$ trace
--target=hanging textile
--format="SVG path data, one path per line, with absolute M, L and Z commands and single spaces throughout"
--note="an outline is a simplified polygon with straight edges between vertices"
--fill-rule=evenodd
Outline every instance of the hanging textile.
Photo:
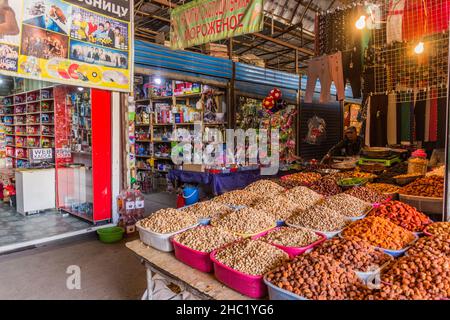
M 415 127 L 415 140 L 418 141 L 425 141 L 425 121 L 426 105 L 427 101 L 426 100 L 427 96 L 426 92 L 422 91 L 418 93 L 414 109 Z
M 388 102 L 388 95 L 372 95 L 371 99 L 370 116 L 370 145 L 374 147 L 385 147 L 387 143 L 387 124 Z
M 387 124 L 387 142 L 390 146 L 391 145 L 397 144 L 397 113 L 396 98 L 396 94 L 391 92 L 388 96 L 388 103 Z
M 395 41 L 401 42 L 403 39 L 402 30 L 404 9 L 405 7 L 405 0 L 389 0 L 389 7 L 387 15 L 386 32 L 387 40 L 386 38 L 387 45 Z

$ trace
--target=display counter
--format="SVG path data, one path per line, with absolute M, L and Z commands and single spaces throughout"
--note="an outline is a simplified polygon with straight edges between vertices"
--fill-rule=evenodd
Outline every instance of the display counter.
M 133 251 L 144 264 L 147 271 L 147 290 L 144 298 L 152 301 L 153 275 L 157 274 L 169 279 L 172 282 L 183 288 L 194 296 L 200 299 L 213 300 L 249 300 L 250 298 L 246 297 L 227 287 L 222 284 L 211 274 L 201 272 L 190 267 L 177 260 L 173 254 L 159 251 L 145 245 L 139 240 L 136 240 L 126 243 L 126 247 Z
M 29 213 L 48 209 L 52 209 L 56 207 L 56 198 L 55 169 L 53 168 L 46 169 L 26 169 L 17 170 L 15 171 L 17 211 L 25 216 Z

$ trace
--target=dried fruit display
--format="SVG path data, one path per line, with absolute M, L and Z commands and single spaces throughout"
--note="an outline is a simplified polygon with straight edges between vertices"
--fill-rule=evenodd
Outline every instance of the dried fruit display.
M 305 210 L 323 200 L 323 196 L 312 190 L 306 187 L 300 186 L 288 190 L 285 194 L 288 199 L 289 200 L 295 203 L 300 210 Z
M 258 201 L 262 200 L 264 196 L 263 194 L 259 194 L 245 190 L 235 190 L 233 191 L 227 192 L 223 194 L 212 199 L 211 201 L 236 206 L 250 206 Z
M 235 211 L 214 222 L 213 225 L 223 229 L 229 231 L 241 234 L 251 235 L 262 232 L 275 226 L 275 222 L 276 222 L 273 218 L 273 216 L 264 211 L 255 209 L 250 207 L 247 207 L 242 209 Z
M 376 191 L 366 187 L 354 187 L 344 192 L 344 193 L 360 199 L 367 202 L 372 203 L 380 203 L 386 200 L 386 196 Z
M 359 217 L 363 215 L 368 213 L 368 211 L 372 209 L 372 204 L 361 200 L 348 194 L 342 193 L 337 195 L 329 197 L 325 200 L 323 204 L 343 215 L 343 216 L 352 218 L 355 217 Z
M 263 179 L 255 182 L 249 185 L 244 189 L 247 191 L 254 192 L 258 194 L 263 194 L 267 196 L 274 195 L 278 194 L 285 191 L 285 188 L 282 187 L 278 184 L 270 180 Z
M 221 263 L 237 271 L 250 275 L 260 276 L 268 272 L 284 261 L 289 259 L 288 254 L 274 246 L 259 240 L 247 239 L 233 244 L 217 251 L 215 258 Z
M 321 237 L 311 230 L 298 228 L 286 227 L 282 227 L 270 232 L 263 237 L 258 239 L 270 243 L 275 244 L 280 246 L 291 247 L 305 247 L 321 239 Z
M 319 246 L 315 248 L 313 252 L 316 252 L 321 255 L 329 255 L 334 259 L 340 262 L 342 268 L 348 268 L 354 271 L 366 272 L 370 271 L 377 270 L 392 260 L 391 256 L 381 251 L 376 249 L 367 242 L 358 240 L 350 239 L 334 238 L 326 241 Z
M 183 229 L 190 227 L 196 224 L 198 220 L 195 216 L 181 210 L 177 210 L 172 208 L 168 208 L 159 210 L 152 214 L 150 216 L 139 221 L 139 224 L 144 228 L 149 230 L 153 232 L 164 234 L 176 232 Z
M 313 252 L 311 253 L 297 256 L 294 260 L 288 261 L 284 263 L 267 274 L 266 279 L 277 287 L 291 292 L 307 299 L 320 300 L 347 300 L 345 299 L 360 300 L 367 294 L 362 282 L 353 271 L 341 267 L 341 263 L 328 255 L 320 255 Z
M 370 212 L 369 216 L 377 216 L 388 219 L 397 225 L 402 227 L 410 231 L 415 232 L 422 232 L 424 228 L 432 222 L 428 216 L 420 212 L 415 208 L 405 203 L 398 201 L 391 201 L 381 205 Z
M 444 193 L 444 178 L 437 176 L 432 176 L 428 177 L 422 178 L 413 182 L 402 188 L 399 192 L 400 194 L 416 196 L 425 197 L 442 198 Z
M 299 206 L 288 198 L 285 193 L 272 196 L 260 201 L 253 205 L 253 208 L 266 212 L 272 216 L 273 221 L 285 220 L 299 209 Z
M 368 183 L 366 186 L 366 187 L 375 191 L 382 194 L 389 194 L 398 193 L 400 189 L 401 188 L 395 185 L 383 183 Z
M 230 213 L 234 210 L 228 206 L 218 202 L 208 201 L 203 201 L 187 207 L 182 209 L 181 210 L 194 216 L 199 219 L 204 218 L 218 219 L 229 213 Z
M 413 233 L 401 227 L 386 219 L 375 216 L 371 216 L 354 222 L 342 232 L 345 239 L 358 239 L 366 241 L 376 247 L 392 250 L 400 250 L 404 248 L 416 238 Z
M 303 173 L 296 173 L 282 177 L 280 180 L 281 180 L 281 184 L 287 188 L 291 188 L 299 186 L 307 186 L 318 180 L 322 178 L 321 174 L 313 172 L 307 172 Z
M 174 240 L 185 246 L 197 251 L 209 253 L 229 243 L 239 240 L 241 238 L 232 233 L 216 227 L 210 226 L 201 226 L 185 231 L 174 236 Z
M 435 235 L 450 236 L 450 222 L 437 222 L 428 226 L 425 231 L 430 234 L 433 235 Z
M 424 237 L 418 240 L 408 251 L 408 255 L 413 255 L 428 254 L 438 256 L 445 256 L 450 258 L 450 235 L 440 236 Z
M 325 196 L 330 196 L 338 194 L 342 192 L 343 191 L 341 188 L 334 179 L 328 178 L 327 177 L 317 181 L 310 186 L 310 189 L 317 192 L 318 193 Z
M 339 231 L 346 227 L 350 223 L 348 219 L 343 216 L 336 211 L 324 205 L 318 205 L 311 207 L 304 211 L 300 211 L 294 214 L 286 220 L 287 223 L 294 226 L 302 227 L 318 231 L 327 232 Z
M 406 256 L 400 258 L 381 275 L 381 280 L 390 284 L 383 286 L 379 296 L 382 299 L 417 300 L 448 299 L 450 296 L 450 258 L 442 256 L 435 256 L 427 254 L 418 254 L 420 255 Z

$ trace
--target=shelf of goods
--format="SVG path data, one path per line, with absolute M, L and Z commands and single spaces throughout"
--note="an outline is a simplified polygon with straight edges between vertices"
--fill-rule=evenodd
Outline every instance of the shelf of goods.
M 39 148 L 52 148 L 54 153 L 55 142 L 54 135 L 54 110 L 53 87 L 49 87 L 41 89 L 29 91 L 4 97 L 0 104 L 0 116 L 1 122 L 5 125 L 6 145 L 7 166 L 12 167 L 29 167 L 29 153 L 30 149 Z
M 224 127 L 228 124 L 224 121 L 223 92 L 217 90 L 198 83 L 194 83 L 171 80 L 167 80 L 147 90 L 143 87 L 135 90 L 136 112 L 135 133 L 136 141 L 137 179 L 143 193 L 149 193 L 151 189 L 160 188 L 156 185 L 161 185 L 162 188 L 167 188 L 167 173 L 175 167 L 171 160 L 172 149 L 176 143 L 172 141 L 172 135 L 174 130 L 181 128 L 192 131 L 195 125 L 200 125 L 202 132 L 209 127 Z M 154 81 L 149 76 L 148 81 Z

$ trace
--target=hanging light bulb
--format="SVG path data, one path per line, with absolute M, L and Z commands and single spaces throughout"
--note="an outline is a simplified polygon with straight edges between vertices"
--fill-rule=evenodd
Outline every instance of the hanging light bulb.
M 417 54 L 421 54 L 423 53 L 425 48 L 424 49 L 424 44 L 423 42 L 419 42 L 415 48 L 414 47 L 414 52 Z
M 366 17 L 367 16 L 363 15 L 356 21 L 355 25 L 358 30 L 361 30 L 365 28 L 366 26 Z
M 154 83 L 157 85 L 161 85 L 162 81 L 162 79 L 158 77 L 159 78 L 155 78 L 154 81 Z

